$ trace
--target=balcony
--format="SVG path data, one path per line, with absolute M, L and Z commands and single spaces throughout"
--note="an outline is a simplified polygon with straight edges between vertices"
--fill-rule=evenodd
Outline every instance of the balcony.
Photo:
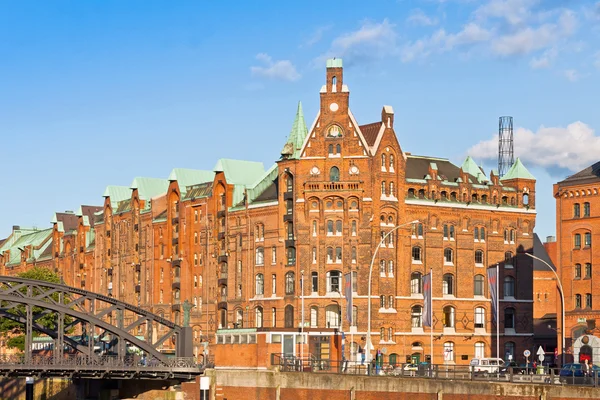
M 306 183 L 305 190 L 307 192 L 332 191 L 342 191 L 359 190 L 362 181 L 360 182 L 314 182 Z
M 137 272 L 141 272 L 141 266 L 139 263 L 135 265 L 135 271 Z
M 223 240 L 225 237 L 225 232 L 219 232 L 218 235 L 218 240 Z
M 172 308 L 171 306 L 172 312 L 180 312 L 181 310 L 181 305 L 178 303 L 172 304 Z M 179 300 L 174 300 L 177 301 Z
M 226 272 L 221 272 L 220 276 L 218 280 L 218 286 L 221 287 L 227 286 L 228 278 L 228 273 Z
M 223 262 L 226 263 L 228 262 L 228 256 L 224 254 L 225 255 L 219 255 L 218 258 L 218 262 L 221 263 Z
M 292 222 L 293 220 L 293 214 L 285 214 L 283 217 L 283 221 L 286 222 Z
M 293 192 L 284 192 L 284 200 L 293 200 Z
M 288 247 L 295 247 L 295 240 L 291 239 L 287 239 L 286 241 L 285 239 L 285 245 L 286 249 Z
M 175 267 L 180 267 L 181 265 L 181 259 L 177 258 L 174 258 L 172 261 L 172 266 Z
M 172 284 L 172 288 L 173 290 L 178 289 L 180 290 L 181 289 L 181 285 L 179 281 L 174 281 Z
M 217 213 L 217 217 L 220 218 L 224 218 L 226 214 L 226 211 L 224 210 L 219 210 Z
M 108 276 L 112 276 L 113 274 L 113 268 L 108 268 L 107 270 L 107 274 Z
M 227 306 L 228 306 L 226 299 L 225 301 L 222 301 L 218 302 L 218 309 L 223 309 L 227 310 Z
M 139 284 L 135 286 L 135 293 L 140 293 L 141 289 L 141 284 L 140 286 Z

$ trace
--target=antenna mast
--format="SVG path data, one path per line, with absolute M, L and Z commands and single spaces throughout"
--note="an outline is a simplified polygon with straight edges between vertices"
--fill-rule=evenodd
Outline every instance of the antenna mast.
M 513 117 L 509 116 L 503 116 L 499 118 L 499 141 L 498 164 L 498 169 L 499 177 L 503 177 L 514 163 L 513 127 Z

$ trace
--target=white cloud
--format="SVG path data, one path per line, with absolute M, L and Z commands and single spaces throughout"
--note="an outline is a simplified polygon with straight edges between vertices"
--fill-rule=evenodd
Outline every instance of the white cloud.
M 332 25 L 326 25 L 328 26 L 323 26 L 319 27 L 314 31 L 310 37 L 301 47 L 311 47 L 322 40 L 323 36 L 323 34 L 332 28 Z
M 476 19 L 485 21 L 490 18 L 494 18 L 503 19 L 511 25 L 515 25 L 522 24 L 531 17 L 532 13 L 531 8 L 539 2 L 539 0 L 492 0 L 481 6 L 475 10 L 474 15 Z
M 600 151 L 600 136 L 596 136 L 595 132 L 590 126 L 580 121 L 569 124 L 567 127 L 540 127 L 536 132 L 523 128 L 518 128 L 514 133 L 514 146 L 515 154 L 527 165 L 543 167 L 549 170 L 566 169 L 573 171 L 578 171 L 598 161 L 598 155 Z M 498 138 L 496 134 L 489 140 L 480 142 L 469 149 L 469 154 L 480 159 L 497 160 L 498 154 Z
M 558 54 L 557 48 L 553 47 L 543 52 L 539 57 L 535 57 L 530 61 L 530 65 L 532 69 L 549 68 L 557 56 Z
M 437 25 L 439 21 L 437 18 L 431 17 L 427 15 L 420 9 L 417 9 L 412 11 L 411 15 L 407 18 L 407 22 L 415 25 L 426 26 L 430 26 Z
M 396 52 L 397 33 L 395 31 L 395 25 L 385 19 L 380 23 L 375 23 L 368 21 L 364 22 L 358 30 L 341 35 L 334 39 L 327 53 L 317 58 L 316 62 L 320 66 L 323 60 L 329 58 L 334 57 L 343 58 L 347 65 L 359 63 L 366 63 L 392 55 Z
M 300 79 L 301 75 L 297 72 L 296 68 L 291 61 L 285 60 L 273 61 L 272 57 L 264 53 L 258 53 L 256 59 L 262 62 L 265 66 L 253 66 L 250 68 L 252 76 L 255 76 L 278 80 L 295 81 Z
M 566 79 L 567 79 L 571 82 L 577 82 L 581 77 L 577 70 L 571 69 L 569 69 L 564 71 L 564 75 Z

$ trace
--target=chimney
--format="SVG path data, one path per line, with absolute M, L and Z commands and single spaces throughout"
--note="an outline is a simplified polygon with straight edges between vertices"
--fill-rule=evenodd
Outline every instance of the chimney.
M 556 237 L 554 236 L 547 236 L 546 239 L 546 243 L 552 243 L 556 241 Z

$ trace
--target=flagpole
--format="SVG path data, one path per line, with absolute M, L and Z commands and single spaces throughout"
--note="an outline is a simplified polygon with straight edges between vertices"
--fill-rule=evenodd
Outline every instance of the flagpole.
M 431 304 L 429 312 L 430 312 L 430 365 L 433 365 L 434 358 L 433 343 L 433 289 L 433 275 L 432 268 L 430 268 L 430 294 Z
M 499 265 L 497 262 L 496 267 L 496 354 L 497 358 L 501 358 L 499 356 Z M 497 370 L 498 372 L 498 377 L 499 375 L 499 368 L 500 370 L 499 366 Z

